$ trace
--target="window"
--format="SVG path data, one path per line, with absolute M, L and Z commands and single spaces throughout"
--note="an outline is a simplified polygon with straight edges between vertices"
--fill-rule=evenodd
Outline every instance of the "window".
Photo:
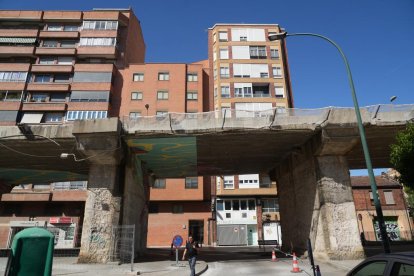
M 279 53 L 278 49 L 270 49 L 271 55 L 271 59 L 279 59 Z
M 231 210 L 231 200 L 225 200 L 224 203 L 224 209 L 227 210 Z
M 40 57 L 39 62 L 39 64 L 46 65 L 54 64 L 55 63 L 55 59 L 52 57 Z
M 134 74 L 133 75 L 133 81 L 136 82 L 140 81 L 144 81 L 144 73 L 136 73 Z
M 107 111 L 87 111 L 81 110 L 83 111 L 68 111 L 67 114 L 66 120 L 70 121 L 75 120 L 97 119 L 107 118 Z
M 220 67 L 220 77 L 223 78 L 228 78 L 230 77 L 229 68 L 230 67 Z
M 230 98 L 230 87 L 228 86 L 221 86 L 221 97 L 224 98 Z
M 166 187 L 166 179 L 163 179 L 159 178 L 161 179 L 156 179 L 153 185 L 153 188 L 156 189 L 165 189 Z
M 63 120 L 64 114 L 62 113 L 46 113 L 45 116 L 45 122 L 62 122 Z
M 162 72 L 158 73 L 158 80 L 163 81 L 168 81 L 169 79 L 169 73 L 167 72 Z
M 226 213 L 226 218 L 231 218 L 231 213 Z
M 227 32 L 219 32 L 219 41 L 228 41 L 228 36 Z
M 254 199 L 250 199 L 249 201 L 248 199 L 248 210 L 255 210 L 255 204 L 256 206 L 255 201 Z
M 250 46 L 250 58 L 255 59 L 265 59 L 267 57 L 266 52 L 266 47 L 264 46 Z
M 43 45 L 41 46 L 46 47 L 54 48 L 58 46 L 58 42 L 53 40 L 45 40 L 44 42 L 43 40 Z
M 224 186 L 223 184 L 224 189 L 234 189 L 234 177 L 232 176 L 224 176 L 224 181 L 223 179 L 224 184 Z
M 197 100 L 198 98 L 198 92 L 196 91 L 188 91 L 187 94 L 187 100 Z
M 395 262 L 392 269 L 391 275 L 406 276 L 414 275 L 414 265 L 406 264 Z
M 260 188 L 270 188 L 270 187 L 272 183 L 270 177 L 266 175 L 267 176 L 262 176 L 260 180 Z
M 283 98 L 285 97 L 284 93 L 284 89 L 285 88 L 276 86 L 275 89 L 275 97 L 278 98 Z
M 217 200 L 217 206 L 216 204 L 217 211 L 223 211 L 224 209 L 224 205 L 223 200 Z
M 386 205 L 394 205 L 395 203 L 395 201 L 393 195 L 393 191 L 391 190 L 384 190 L 385 201 Z
M 252 88 L 252 84 L 250 83 L 236 83 L 234 84 L 235 88 L 235 97 L 253 97 Z
M 42 83 L 51 82 L 52 78 L 52 76 L 50 75 L 36 75 L 34 79 L 34 82 Z
M 59 75 L 55 75 L 54 80 L 54 82 L 61 83 L 65 83 L 70 82 L 71 76 L 68 74 L 57 74 Z
M 240 210 L 247 210 L 247 200 L 240 200 Z
M 351 274 L 349 275 L 355 276 L 374 275 L 384 275 L 385 270 L 387 263 L 386 261 L 374 261 L 364 264 L 362 267 L 355 271 Z
M 278 78 L 282 77 L 282 71 L 281 67 L 277 66 L 278 67 L 272 67 L 272 70 L 273 78 Z
M 198 187 L 198 178 L 196 177 L 186 177 L 185 182 L 185 188 L 188 189 L 197 189 Z
M 10 72 L 0 71 L 0 82 L 22 82 L 26 81 L 27 73 L 28 72 Z
M 64 31 L 78 31 L 79 27 L 80 26 L 74 25 L 65 25 L 64 27 Z
M 60 31 L 62 30 L 62 26 L 60 25 L 48 25 L 47 30 L 50 31 Z
M 61 41 L 60 47 L 61 46 L 63 48 L 72 48 L 76 47 L 76 41 L 72 40 L 74 41 L 67 40 L 69 41 Z
M 173 204 L 172 209 L 172 213 L 175 214 L 180 214 L 184 213 L 183 209 L 183 205 L 179 204 Z
M 169 113 L 167 111 L 156 111 L 156 116 L 164 117 Z
M 168 100 L 168 91 L 158 91 L 157 94 L 157 99 L 160 100 Z
M 143 93 L 141 92 L 132 92 L 131 95 L 131 100 L 142 100 L 143 98 Z
M 198 77 L 197 73 L 188 73 L 187 76 L 187 81 L 190 82 L 196 82 L 198 81 Z
M 118 22 L 116 21 L 84 21 L 83 24 L 83 29 L 88 30 L 94 30 L 92 29 L 101 30 L 116 30 L 118 26 Z
M 155 203 L 151 202 L 149 203 L 148 212 L 151 213 L 159 213 L 159 205 Z
M 129 118 L 133 119 L 137 119 L 137 118 L 141 117 L 141 112 L 130 112 L 129 114 Z
M 34 102 L 46 102 L 46 101 L 49 96 L 49 94 L 41 93 L 34 93 L 33 95 L 32 93 L 31 101 Z
M 72 65 L 73 61 L 73 58 L 71 57 L 58 57 L 57 63 L 61 65 Z
M 96 38 L 86 37 L 80 39 L 80 46 L 115 46 L 116 42 L 116 38 L 106 38 L 104 37 L 100 38 Z
M 232 200 L 232 207 L 233 211 L 238 211 L 240 209 L 240 205 L 239 200 Z
M 268 73 L 266 72 L 260 72 L 260 78 L 268 78 Z
M 240 41 L 247 41 L 247 36 L 240 36 Z
M 54 93 L 50 94 L 50 102 L 64 102 L 66 101 L 66 97 L 68 95 L 65 93 Z
M 20 101 L 21 99 L 22 92 L 6 91 L 0 91 L 0 101 Z
M 277 212 L 279 211 L 279 207 L 278 200 L 276 199 L 263 199 L 262 212 Z
M 229 57 L 229 55 L 228 48 L 221 48 L 220 50 L 219 48 L 219 53 L 220 59 L 228 59 Z

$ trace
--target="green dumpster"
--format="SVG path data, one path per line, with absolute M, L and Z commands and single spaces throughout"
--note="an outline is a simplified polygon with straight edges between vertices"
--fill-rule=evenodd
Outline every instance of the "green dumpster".
M 52 273 L 53 253 L 54 247 L 54 235 L 45 229 L 36 227 L 34 228 L 29 228 L 21 231 L 15 235 L 12 243 L 11 250 L 5 275 L 10 276 L 25 276 L 29 275 L 38 276 L 50 276 Z

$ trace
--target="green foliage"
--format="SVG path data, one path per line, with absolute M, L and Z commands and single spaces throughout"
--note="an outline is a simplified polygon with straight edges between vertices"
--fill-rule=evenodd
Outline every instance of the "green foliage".
M 399 181 L 412 192 L 414 193 L 414 124 L 408 124 L 405 130 L 398 133 L 396 137 L 396 143 L 391 146 L 391 150 L 390 161 L 393 166 L 401 175 Z

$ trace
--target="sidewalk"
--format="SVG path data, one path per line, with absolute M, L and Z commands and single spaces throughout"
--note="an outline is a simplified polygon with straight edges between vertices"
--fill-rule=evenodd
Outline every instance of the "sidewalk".
M 55 257 L 53 264 L 53 275 L 83 275 L 88 276 L 97 275 L 101 276 L 108 275 L 147 275 L 154 276 L 163 275 L 180 276 L 190 274 L 189 266 L 187 261 L 179 261 L 179 266 L 177 267 L 175 261 L 165 261 L 145 262 L 133 263 L 133 271 L 131 271 L 131 264 L 123 264 L 119 265 L 118 263 L 98 264 L 76 264 L 77 258 L 75 257 Z M 196 267 L 196 275 L 200 275 L 208 269 L 207 263 L 201 260 L 197 260 Z M 4 274 L 7 258 L 0 258 L 0 275 Z

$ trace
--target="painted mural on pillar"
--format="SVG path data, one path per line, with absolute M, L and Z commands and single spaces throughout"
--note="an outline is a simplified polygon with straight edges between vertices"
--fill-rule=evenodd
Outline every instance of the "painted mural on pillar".
M 133 153 L 141 160 L 146 163 L 147 168 L 153 171 L 156 176 L 160 178 L 172 177 L 197 176 L 197 156 L 196 137 L 176 137 L 174 138 L 157 138 L 135 139 L 129 139 L 127 143 Z
M 39 170 L 22 169 L 0 168 L 0 180 L 1 180 L 10 185 L 15 185 L 31 183 L 46 183 L 66 181 L 82 181 L 88 179 L 88 175 L 79 174 L 71 172 L 65 171 Z

